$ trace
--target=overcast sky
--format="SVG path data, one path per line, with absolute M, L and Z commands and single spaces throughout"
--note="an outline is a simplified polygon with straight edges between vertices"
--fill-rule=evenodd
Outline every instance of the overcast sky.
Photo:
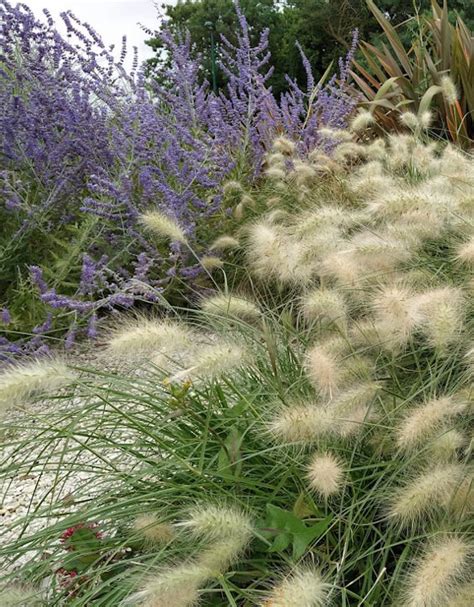
M 129 46 L 138 46 L 140 58 L 145 59 L 151 55 L 150 49 L 144 43 L 146 35 L 137 24 L 141 23 L 151 29 L 157 29 L 157 12 L 154 6 L 153 0 L 21 0 L 26 4 L 39 16 L 43 8 L 49 9 L 55 19 L 60 12 L 70 9 L 78 18 L 91 24 L 102 37 L 107 45 L 114 44 L 120 51 L 122 36 L 126 33 Z M 164 4 L 174 4 L 177 0 L 158 0 L 158 6 Z

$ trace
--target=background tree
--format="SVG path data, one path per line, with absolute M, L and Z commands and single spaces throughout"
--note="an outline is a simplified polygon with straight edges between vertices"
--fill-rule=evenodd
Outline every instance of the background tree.
M 241 8 L 251 26 L 256 41 L 259 33 L 266 27 L 270 28 L 269 48 L 272 54 L 275 70 L 270 83 L 277 95 L 286 89 L 286 73 L 300 83 L 304 82 L 305 75 L 298 50 L 295 45 L 296 41 L 300 43 L 310 62 L 317 78 L 322 75 L 330 63 L 345 54 L 351 42 L 352 30 L 359 28 L 361 38 L 375 42 L 382 30 L 364 0 L 240 0 Z M 219 89 L 224 85 L 223 75 L 216 67 L 221 34 L 234 43 L 237 20 L 233 0 L 185 0 L 174 6 L 162 5 L 169 29 L 175 34 L 188 29 L 197 51 L 202 54 L 203 75 Z M 410 39 L 411 31 L 410 20 L 417 15 L 431 10 L 431 0 L 378 0 L 377 5 L 390 19 L 395 26 L 405 24 L 407 28 L 400 28 L 402 38 Z M 470 0 L 450 0 L 449 5 L 452 18 L 458 11 L 469 28 L 474 28 L 474 2 Z M 156 51 L 156 57 L 150 60 L 150 67 L 159 67 L 166 58 L 161 52 L 161 41 L 157 38 L 152 38 L 146 42 Z

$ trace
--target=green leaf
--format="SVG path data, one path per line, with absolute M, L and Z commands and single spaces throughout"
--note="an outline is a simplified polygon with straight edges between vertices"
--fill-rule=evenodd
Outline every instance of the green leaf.
M 297 560 L 302 557 L 311 543 L 322 535 L 327 529 L 334 516 L 330 515 L 329 516 L 310 527 L 305 529 L 305 531 L 295 534 L 293 540 L 293 559 Z

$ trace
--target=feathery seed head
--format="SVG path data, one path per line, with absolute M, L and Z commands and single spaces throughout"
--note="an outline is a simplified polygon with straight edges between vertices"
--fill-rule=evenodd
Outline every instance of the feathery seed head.
M 365 157 L 366 153 L 366 149 L 365 146 L 350 141 L 339 144 L 333 155 L 334 160 L 338 162 L 344 163 L 349 161 L 353 161 Z
M 458 588 L 460 582 L 469 572 L 469 563 L 473 547 L 462 538 L 454 536 L 448 536 L 444 538 L 432 540 L 426 547 L 423 554 L 415 563 L 408 577 L 403 594 L 404 601 L 403 605 L 407 607 L 446 607 Z
M 148 211 L 141 216 L 140 220 L 146 229 L 161 237 L 177 242 L 186 243 L 187 241 L 184 231 L 175 220 L 170 218 L 160 211 Z
M 442 429 L 439 435 L 428 445 L 428 456 L 438 462 L 448 462 L 454 460 L 457 454 L 464 446 L 466 442 L 465 438 L 462 433 L 455 429 Z
M 182 324 L 166 320 L 140 318 L 135 320 L 128 320 L 114 330 L 107 344 L 106 355 L 116 358 L 134 361 L 154 353 L 171 354 L 187 347 L 192 343 L 194 335 L 191 329 Z
M 126 603 L 142 607 L 195 607 L 199 602 L 199 589 L 212 575 L 212 571 L 193 563 L 184 563 L 183 565 L 172 567 L 155 572 L 144 582 L 143 589 L 128 598 Z
M 293 164 L 293 174 L 296 180 L 299 185 L 303 185 L 309 183 L 313 181 L 317 174 L 314 168 L 310 164 L 300 161 L 295 161 Z
M 306 370 L 309 379 L 313 385 L 327 395 L 332 395 L 340 386 L 344 371 L 341 360 L 348 350 L 348 344 L 341 338 L 335 338 L 314 346 L 307 352 L 306 363 Z
M 203 538 L 209 541 L 237 538 L 244 543 L 248 542 L 253 530 L 253 526 L 250 518 L 239 509 L 235 507 L 212 505 L 214 504 L 204 503 L 195 506 L 189 511 L 188 518 L 181 525 L 194 536 Z
M 171 524 L 160 522 L 154 514 L 147 513 L 139 515 L 135 520 L 133 526 L 134 530 L 144 538 L 147 543 L 158 545 L 163 545 L 169 543 L 175 536 L 175 531 Z
M 272 166 L 277 165 L 284 165 L 286 161 L 286 158 L 284 154 L 280 152 L 274 152 L 269 154 L 265 157 L 268 164 Z
M 211 317 L 211 321 L 217 317 L 229 317 L 248 322 L 254 322 L 260 319 L 261 313 L 257 305 L 249 299 L 231 294 L 218 294 L 202 300 L 201 308 L 203 312 Z
M 331 433 L 334 427 L 334 419 L 331 413 L 325 408 L 316 404 L 305 404 L 301 403 L 282 408 L 268 424 L 268 430 L 277 442 L 284 444 L 295 443 L 311 443 Z
M 363 131 L 367 129 L 367 128 L 375 123 L 374 115 L 369 111 L 365 110 L 360 110 L 353 119 L 350 125 L 350 129 L 355 132 Z
M 72 370 L 69 369 L 65 363 L 57 359 L 46 359 L 44 360 L 37 360 L 9 367 L 0 373 L 0 412 L 5 409 L 19 404 L 27 398 L 40 393 L 47 393 L 55 390 L 72 382 L 75 376 Z
M 282 167 L 278 165 L 274 165 L 265 170 L 265 175 L 270 179 L 275 180 L 279 180 L 283 181 L 286 177 L 286 171 Z
M 239 182 L 235 180 L 228 180 L 223 186 L 223 193 L 226 195 L 230 194 L 239 193 L 239 194 L 243 192 L 243 188 L 240 182 Z
M 464 299 L 464 295 L 460 289 L 451 287 L 445 287 L 428 291 L 417 297 L 417 308 L 421 313 L 422 319 L 421 328 L 431 346 L 442 353 L 450 346 L 456 343 L 459 339 L 463 327 L 465 310 Z
M 200 263 L 203 268 L 208 271 L 211 272 L 216 269 L 222 268 L 224 264 L 223 260 L 215 256 L 204 256 L 200 259 Z
M 449 601 L 446 607 L 472 607 L 472 602 L 474 595 L 474 581 L 462 585 L 456 588 L 454 595 Z
M 461 262 L 474 268 L 474 236 L 472 236 L 469 241 L 466 242 L 457 249 L 457 253 L 456 258 Z
M 303 568 L 299 568 L 273 588 L 266 600 L 262 603 L 261 607 L 323 607 L 327 604 L 326 602 L 329 589 L 329 584 L 325 583 L 319 571 L 315 569 Z
M 397 286 L 394 286 L 383 289 L 379 296 L 376 297 L 373 303 L 373 307 L 375 314 L 377 330 L 386 349 L 395 351 L 407 344 L 421 320 L 415 296 L 409 289 Z
M 228 341 L 220 341 L 214 344 L 198 346 L 194 349 L 190 366 L 175 374 L 170 379 L 171 382 L 193 379 L 216 379 L 224 374 L 232 372 L 250 362 L 250 355 L 247 349 L 243 346 L 237 343 L 232 343 Z
M 305 319 L 309 321 L 315 321 L 319 320 L 326 324 L 332 324 L 342 330 L 346 330 L 348 313 L 346 302 L 344 298 L 338 291 L 319 288 L 313 290 L 304 296 L 302 308 Z
M 417 527 L 421 522 L 429 520 L 430 516 L 437 512 L 448 508 L 459 487 L 463 477 L 464 470 L 462 465 L 454 463 L 437 465 L 421 473 L 396 490 L 389 501 L 388 516 L 393 522 L 403 527 Z
M 233 237 L 227 235 L 223 235 L 215 240 L 211 245 L 210 250 L 219 250 L 223 251 L 223 250 L 235 248 L 239 247 L 239 241 Z
M 273 148 L 275 151 L 285 155 L 291 155 L 295 152 L 296 148 L 296 144 L 287 138 L 283 137 L 278 137 L 273 143 Z
M 401 124 L 409 129 L 414 131 L 420 127 L 420 123 L 418 117 L 412 112 L 407 111 L 400 114 L 399 119 Z
M 458 91 L 456 86 L 454 82 L 450 76 L 446 75 L 441 78 L 440 85 L 442 89 L 442 93 L 445 100 L 449 105 L 453 105 L 457 102 L 458 98 Z
M 432 124 L 433 120 L 433 114 L 431 111 L 427 110 L 423 111 L 419 117 L 420 124 L 421 128 L 425 130 L 429 129 Z
M 398 427 L 396 431 L 397 443 L 400 449 L 407 450 L 412 450 L 417 448 L 424 443 L 427 439 L 438 431 L 447 420 L 463 412 L 466 407 L 466 403 L 461 402 L 451 397 L 442 397 L 428 402 L 411 410 Z
M 316 453 L 310 460 L 307 471 L 310 487 L 326 499 L 339 492 L 344 478 L 344 469 L 339 459 L 330 453 L 322 454 Z
M 335 422 L 333 432 L 343 438 L 347 438 L 361 431 L 366 423 L 371 419 L 374 412 L 374 400 L 381 388 L 379 383 L 372 381 L 367 381 L 355 385 L 338 394 L 330 406 L 333 413 Z
M 321 138 L 344 142 L 348 142 L 352 141 L 352 133 L 349 131 L 341 129 L 337 129 L 328 127 L 323 127 L 317 130 Z

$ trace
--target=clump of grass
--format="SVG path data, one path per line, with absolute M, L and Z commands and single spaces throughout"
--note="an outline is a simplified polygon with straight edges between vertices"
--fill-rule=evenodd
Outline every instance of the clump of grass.
M 302 162 L 292 142 L 279 140 L 265 161 L 270 176 L 251 193 L 229 186 L 225 196 L 250 197 L 267 215 L 253 218 L 238 235 L 227 234 L 214 243 L 224 262 L 225 289 L 199 296 L 200 307 L 177 319 L 123 320 L 105 340 L 104 357 L 131 361 L 119 371 L 110 370 L 98 356 L 100 369 L 84 369 L 83 380 L 55 397 L 55 414 L 24 413 L 21 431 L 7 426 L 9 454 L 3 463 L 4 477 L 53 469 L 56 475 L 51 492 L 33 504 L 29 515 L 17 526 L 22 531 L 1 550 L 10 564 L 22 556 L 27 564 L 5 581 L 21 575 L 37 587 L 57 569 L 76 568 L 79 580 L 73 595 L 60 584 L 50 584 L 43 594 L 47 605 L 68 601 L 78 607 L 134 604 L 149 607 L 217 606 L 316 607 L 321 604 L 433 607 L 464 605 L 472 584 L 469 541 L 474 500 L 470 452 L 474 321 L 471 300 L 471 265 L 464 249 L 472 236 L 472 161 L 449 146 L 443 150 L 417 139 L 418 130 L 365 144 L 349 133 L 330 130 L 320 135 L 344 144 L 333 159 L 317 149 Z M 74 524 L 103 524 L 102 539 L 65 555 L 59 537 Z M 71 501 L 61 494 L 62 482 L 83 471 L 83 453 L 92 459 L 87 471 L 101 482 L 80 482 Z M 227 255 L 235 262 L 237 240 L 245 267 L 227 275 Z M 25 393 L 30 401 L 42 397 L 36 388 Z M 47 556 L 43 561 L 27 555 L 40 549 Z M 29 523 L 45 522 L 39 530 Z

